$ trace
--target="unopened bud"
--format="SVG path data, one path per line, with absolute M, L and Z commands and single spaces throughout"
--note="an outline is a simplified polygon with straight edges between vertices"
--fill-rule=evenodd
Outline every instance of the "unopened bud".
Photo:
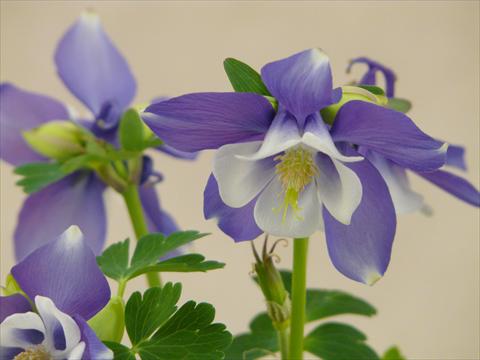
M 43 156 L 57 160 L 64 160 L 79 154 L 83 152 L 82 140 L 82 130 L 76 125 L 69 121 L 52 121 L 43 125 L 23 132 L 23 137 L 32 149 Z
M 109 341 L 120 342 L 123 336 L 125 326 L 124 319 L 124 307 L 123 300 L 118 296 L 116 296 L 111 298 L 107 305 L 98 313 L 88 321 L 89 326 L 92 328 L 100 340 L 105 341 Z

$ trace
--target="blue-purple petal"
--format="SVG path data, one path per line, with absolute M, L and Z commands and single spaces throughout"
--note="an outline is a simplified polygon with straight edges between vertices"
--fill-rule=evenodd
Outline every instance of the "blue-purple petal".
M 79 172 L 71 175 L 29 196 L 24 203 L 20 213 L 14 237 L 15 243 L 15 254 L 19 261 L 39 247 L 53 240 L 72 224 L 80 226 L 89 245 L 95 254 L 99 254 L 104 246 L 106 235 L 106 217 L 103 196 L 105 185 L 92 173 Z
M 311 114 L 333 103 L 335 98 L 338 98 L 338 93 L 333 93 L 333 83 L 331 70 L 329 60 L 326 54 L 320 49 L 309 49 L 291 56 L 287 58 L 266 64 L 261 71 L 262 79 L 270 92 L 286 110 L 293 113 L 302 128 L 306 117 Z
M 425 172 L 427 173 L 418 172 L 418 174 L 427 180 L 456 197 L 474 206 L 479 207 L 480 205 L 480 194 L 478 190 L 470 183 L 466 180 L 458 176 L 446 171 L 440 170 L 432 172 Z
M 446 161 L 445 165 L 446 165 L 460 169 L 466 171 L 467 169 L 465 158 L 465 148 L 461 146 L 449 144 L 447 151 Z
M 13 314 L 18 313 L 22 313 L 26 312 L 31 311 L 31 306 L 27 299 L 23 295 L 19 294 L 14 294 L 9 296 L 0 296 L 0 324 L 7 317 Z
M 379 173 L 369 161 L 365 159 L 364 161 L 345 164 L 356 172 L 361 181 L 363 192 L 362 200 L 352 217 L 350 225 L 345 225 L 339 222 L 324 207 L 323 214 L 325 231 L 330 258 L 337 270 L 351 279 L 371 285 L 379 279 L 385 273 L 390 260 L 392 245 L 396 229 L 396 217 L 394 207 L 387 186 Z
M 421 131 L 412 120 L 402 113 L 367 102 L 355 100 L 347 103 L 339 110 L 331 131 L 334 141 L 341 142 L 347 142 L 363 146 L 380 154 L 401 166 L 419 171 L 432 171 L 441 167 L 446 162 L 446 144 L 436 140 Z
M 50 298 L 59 309 L 69 315 L 77 314 L 86 319 L 90 318 L 103 308 L 108 302 L 110 298 L 110 290 L 107 280 L 99 268 L 94 254 L 87 244 L 78 228 L 72 227 L 59 237 L 34 251 L 22 261 L 12 268 L 11 273 L 23 291 L 32 299 L 39 295 Z
M 198 152 L 187 152 L 179 150 L 176 149 L 166 144 L 164 144 L 157 148 L 155 148 L 159 151 L 179 159 L 191 160 L 195 160 L 198 156 Z
M 67 31 L 59 43 L 55 55 L 55 61 L 59 75 L 69 90 L 87 106 L 95 116 L 99 116 L 107 108 L 119 110 L 126 108 L 134 98 L 136 90 L 136 82 L 126 61 L 104 31 L 98 16 L 91 12 L 85 12 Z M 107 115 L 105 121 L 110 122 Z
M 369 67 L 366 72 L 358 83 L 362 85 L 377 85 L 376 73 L 379 72 L 385 77 L 386 89 L 386 93 L 387 97 L 394 97 L 396 76 L 394 72 L 389 68 L 373 60 L 366 57 L 359 57 L 350 61 L 349 66 L 348 64 L 347 72 L 350 72 L 351 68 L 354 64 L 361 63 L 365 64 Z
M 41 161 L 45 158 L 33 151 L 23 139 L 22 132 L 35 127 L 39 126 L 48 121 L 55 120 L 68 120 L 69 116 L 68 112 L 64 105 L 50 97 L 22 90 L 11 84 L 5 83 L 0 85 L 0 158 L 13 165 L 20 165 L 24 163 Z
M 159 199 L 153 184 L 147 183 L 140 187 L 140 197 L 145 214 L 148 226 L 150 232 L 158 232 L 168 236 L 168 235 L 179 230 L 179 228 L 172 216 L 170 215 L 161 208 Z
M 263 232 L 257 225 L 254 218 L 254 208 L 257 198 L 254 199 L 244 206 L 240 208 L 232 208 L 224 204 L 220 196 L 217 181 L 212 174 L 208 180 L 204 193 L 204 215 L 206 219 L 214 218 L 218 220 L 218 227 L 226 234 L 232 238 L 237 242 L 241 241 L 252 240 L 260 236 Z
M 263 96 L 249 93 L 196 93 L 184 95 L 151 105 L 142 114 L 142 118 L 157 136 L 167 144 L 181 151 L 192 152 L 207 149 L 215 149 L 226 144 L 258 140 L 263 138 L 271 123 L 275 114 L 273 107 Z
M 101 340 L 97 337 L 95 333 L 89 326 L 85 320 L 80 315 L 74 315 L 73 318 L 77 324 L 80 330 L 81 334 L 81 341 L 85 342 L 85 349 L 81 360 L 97 360 L 99 359 L 104 360 L 113 359 L 113 354 L 110 349 L 103 344 Z

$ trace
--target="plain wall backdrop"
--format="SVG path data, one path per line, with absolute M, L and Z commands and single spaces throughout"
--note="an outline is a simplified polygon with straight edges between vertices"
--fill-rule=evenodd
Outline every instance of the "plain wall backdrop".
M 336 86 L 359 78 L 365 68 L 359 65 L 350 76 L 344 73 L 348 60 L 364 54 L 392 67 L 398 75 L 397 95 L 412 100 L 414 105 L 410 115 L 423 130 L 435 137 L 466 146 L 469 171 L 465 176 L 479 188 L 479 41 L 479 1 L 331 2 L 197 2 L 37 1 L 33 2 L 1 1 L 1 81 L 10 81 L 23 88 L 53 96 L 84 112 L 84 108 L 65 88 L 55 73 L 53 54 L 58 40 L 84 8 L 92 8 L 101 15 L 105 29 L 127 59 L 138 81 L 137 102 L 144 102 L 161 95 L 173 96 L 196 91 L 231 91 L 222 67 L 223 58 L 236 57 L 259 69 L 264 63 L 284 57 L 306 48 L 321 47 L 330 55 Z M 308 282 L 310 286 L 345 290 L 367 299 L 378 309 L 379 314 L 371 319 L 345 316 L 337 319 L 352 322 L 368 335 L 370 344 L 381 353 L 390 345 L 397 344 L 410 359 L 478 359 L 480 350 L 479 275 L 479 211 L 412 175 L 412 186 L 424 195 L 435 212 L 430 218 L 417 213 L 400 217 L 390 266 L 384 278 L 371 288 L 351 281 L 335 270 L 328 257 L 323 234 L 312 236 L 309 257 Z M 214 222 L 204 220 L 202 212 L 203 189 L 211 169 L 213 152 L 204 152 L 196 162 L 179 161 L 163 155 L 154 155 L 156 166 L 166 177 L 159 189 L 163 207 L 175 216 L 182 228 L 211 232 L 212 236 L 196 243 L 194 248 L 209 258 L 228 263 L 224 270 L 205 274 L 165 275 L 166 280 L 178 280 L 184 282 L 184 297 L 213 303 L 217 310 L 217 320 L 225 323 L 234 334 L 246 330 L 250 319 L 265 308 L 260 293 L 249 278 L 253 258 L 248 243 L 236 244 L 219 231 Z M 2 282 L 14 262 L 12 242 L 17 215 L 25 195 L 13 184 L 16 180 L 11 167 L 1 163 L 1 276 Z M 120 197 L 110 190 L 106 195 L 109 217 L 108 242 L 113 243 L 133 234 Z M 278 248 L 282 267 L 291 267 L 291 246 Z M 143 289 L 143 278 L 134 284 Z M 132 283 L 127 289 L 130 293 L 135 288 Z

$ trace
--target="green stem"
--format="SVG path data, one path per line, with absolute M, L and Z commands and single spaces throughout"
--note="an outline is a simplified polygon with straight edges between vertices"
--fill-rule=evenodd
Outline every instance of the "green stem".
M 303 349 L 304 331 L 305 317 L 306 295 L 306 276 L 307 268 L 308 238 L 298 238 L 294 240 L 294 256 L 293 263 L 292 286 L 292 301 L 291 324 L 289 358 L 291 360 L 299 360 L 303 359 Z
M 284 329 L 282 330 L 277 330 L 278 339 L 280 347 L 281 353 L 281 359 L 284 360 L 288 360 L 288 344 L 289 342 L 288 329 Z
M 130 184 L 124 191 L 122 194 L 129 213 L 130 218 L 137 240 L 148 233 L 148 229 L 147 224 L 145 219 L 141 202 L 138 190 L 138 186 L 134 184 Z M 146 274 L 147 280 L 150 287 L 161 286 L 161 282 L 159 274 L 155 272 Z
M 121 280 L 119 283 L 117 292 L 117 296 L 123 299 L 124 294 L 127 281 L 125 280 Z

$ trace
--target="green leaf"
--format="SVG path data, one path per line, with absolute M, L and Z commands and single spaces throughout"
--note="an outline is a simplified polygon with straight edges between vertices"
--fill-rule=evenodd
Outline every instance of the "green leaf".
M 127 303 L 125 316 L 127 332 L 135 350 L 143 360 L 158 359 L 192 359 L 204 360 L 208 359 L 219 360 L 224 358 L 223 350 L 230 345 L 232 337 L 223 324 L 213 323 L 215 315 L 215 310 L 212 305 L 205 303 L 198 304 L 193 301 L 189 301 L 176 312 L 176 304 L 180 296 L 181 288 L 180 284 L 167 283 L 163 288 L 152 288 L 146 291 L 143 297 L 137 292 L 132 295 Z
M 114 342 L 108 341 L 104 341 L 104 344 L 114 352 L 114 359 L 117 360 L 136 360 L 135 354 L 127 347 L 121 344 Z
M 383 360 L 406 360 L 406 358 L 400 351 L 397 346 L 394 346 L 390 348 L 383 354 L 382 359 Z
M 14 173 L 24 177 L 16 183 L 16 184 L 22 187 L 24 192 L 28 193 L 28 194 L 36 192 L 46 187 L 51 184 L 60 180 L 70 173 L 63 170 L 61 164 L 45 162 L 46 163 L 29 163 L 15 168 Z
M 365 343 L 367 337 L 358 330 L 351 326 L 339 323 L 326 323 L 319 326 L 306 337 L 304 343 L 304 349 L 309 352 L 325 360 L 343 360 L 347 359 L 364 360 L 372 360 L 379 359 L 378 355 Z
M 152 272 L 203 272 L 223 268 L 226 264 L 215 261 L 205 261 L 205 256 L 198 254 L 186 254 L 158 262 L 154 265 L 149 266 L 145 266 L 129 274 L 129 279 L 131 279 L 142 274 Z
M 264 84 L 258 72 L 248 65 L 240 61 L 233 58 L 228 58 L 224 60 L 224 68 L 227 75 L 233 87 L 236 92 L 245 92 L 258 93 L 256 94 L 271 96 L 268 90 Z
M 381 87 L 370 85 L 355 85 L 366 90 L 376 95 L 386 96 L 384 91 Z
M 276 332 L 269 317 L 266 313 L 261 313 L 252 320 L 250 324 L 250 332 L 235 336 L 232 345 L 227 349 L 225 359 L 229 360 L 246 359 L 256 359 L 279 351 L 279 346 Z
M 196 231 L 185 231 L 181 232 L 176 232 L 167 237 L 160 233 L 154 233 L 146 235 L 139 240 L 134 251 L 129 265 L 129 240 L 114 244 L 107 248 L 101 255 L 97 257 L 97 263 L 105 275 L 117 281 L 123 281 L 128 280 L 145 273 L 154 271 L 161 272 L 203 272 L 223 268 L 225 264 L 214 261 L 206 261 L 204 256 L 197 254 L 191 254 L 183 255 L 165 260 L 159 261 L 159 259 L 177 248 L 203 237 L 207 235 Z
M 397 98 L 391 98 L 388 100 L 387 107 L 389 108 L 403 113 L 407 113 L 411 108 L 412 106 L 411 102 L 405 99 Z
M 128 335 L 131 341 L 134 346 L 142 341 L 148 339 L 177 309 L 176 304 L 180 298 L 181 292 L 181 284 L 176 284 L 168 283 L 162 288 L 155 287 L 147 290 L 142 297 L 140 292 L 133 293 L 126 304 L 125 313 L 125 322 Z
M 97 257 L 97 262 L 99 266 L 105 275 L 115 280 L 119 281 L 124 278 L 128 271 L 129 263 L 128 265 L 129 257 L 129 239 L 125 240 L 126 241 L 116 243 L 108 247 L 101 255 Z
M 137 111 L 133 109 L 129 109 L 124 113 L 120 122 L 119 131 L 119 140 L 121 145 L 123 149 L 130 151 L 136 151 L 140 152 L 144 149 L 143 145 L 144 139 L 143 127 L 144 127 L 143 123 Z

